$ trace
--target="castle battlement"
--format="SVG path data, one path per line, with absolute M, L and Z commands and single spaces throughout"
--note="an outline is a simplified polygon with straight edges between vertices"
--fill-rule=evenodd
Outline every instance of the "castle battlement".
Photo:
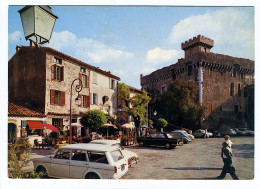
M 198 37 L 193 37 L 193 38 L 186 41 L 181 44 L 182 51 L 183 50 L 190 48 L 188 47 L 195 46 L 196 44 L 200 44 L 205 45 L 209 48 L 212 48 L 214 45 L 214 40 L 211 39 L 201 35 L 196 36 Z

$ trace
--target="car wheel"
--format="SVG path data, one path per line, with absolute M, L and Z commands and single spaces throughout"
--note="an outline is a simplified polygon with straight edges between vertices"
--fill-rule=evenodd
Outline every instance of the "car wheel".
M 168 143 L 166 143 L 165 146 L 166 149 L 170 149 L 171 147 L 172 146 Z
M 187 140 L 184 140 L 184 144 L 187 144 L 188 143 Z
M 85 179 L 100 179 L 100 178 L 97 174 L 93 173 L 88 173 L 85 177 Z
M 36 169 L 36 173 L 38 173 L 43 174 L 42 178 L 48 178 L 47 172 L 45 168 L 42 166 L 38 166 Z
M 145 142 L 141 141 L 139 142 L 139 146 L 144 147 L 144 143 Z

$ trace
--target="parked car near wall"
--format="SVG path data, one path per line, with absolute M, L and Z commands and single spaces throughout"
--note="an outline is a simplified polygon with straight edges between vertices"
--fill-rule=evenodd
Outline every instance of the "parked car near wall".
M 171 135 L 175 138 L 179 139 L 183 139 L 183 143 L 186 144 L 189 142 L 191 142 L 191 139 L 182 131 L 171 131 Z
M 220 133 L 222 136 L 227 135 L 234 136 L 232 135 L 237 135 L 237 132 L 233 129 L 232 129 L 226 128 L 228 129 L 222 129 L 220 132 Z
M 124 156 L 124 157 L 128 159 L 128 166 L 130 167 L 135 164 L 137 164 L 138 160 L 138 155 L 135 153 L 131 151 L 127 150 L 121 145 L 120 141 L 116 140 L 106 140 L 100 139 L 102 140 L 94 140 L 89 143 L 98 144 L 105 145 L 114 146 L 118 147 L 122 152 Z
M 208 130 L 200 129 L 198 131 L 197 129 L 194 133 L 193 131 L 193 135 L 196 137 L 194 138 L 209 138 L 210 134 L 206 131 Z
M 237 133 L 239 135 L 254 135 L 254 131 L 250 130 L 249 130 L 246 128 L 234 128 L 234 129 Z
M 121 151 L 118 147 L 105 145 L 95 144 L 89 144 L 82 143 L 78 144 L 72 144 L 60 147 L 57 151 L 55 155 L 47 158 L 37 158 L 33 159 L 34 168 L 36 172 L 42 172 L 46 173 L 50 177 L 60 178 L 91 179 L 119 179 L 128 172 L 127 159 L 123 155 Z

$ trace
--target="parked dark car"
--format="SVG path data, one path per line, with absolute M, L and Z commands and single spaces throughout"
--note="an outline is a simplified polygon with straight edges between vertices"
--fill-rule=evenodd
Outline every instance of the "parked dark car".
M 176 147 L 177 146 L 182 146 L 183 144 L 183 140 L 181 139 L 177 139 L 169 133 L 162 132 L 160 133 L 153 133 L 148 137 L 141 137 L 137 138 L 137 142 L 139 143 L 139 146 L 163 146 L 167 149 L 171 149 Z

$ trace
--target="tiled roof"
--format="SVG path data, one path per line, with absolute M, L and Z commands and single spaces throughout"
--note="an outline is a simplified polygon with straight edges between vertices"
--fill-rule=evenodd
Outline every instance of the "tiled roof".
M 32 108 L 21 106 L 22 105 L 18 105 L 12 102 L 8 102 L 8 116 L 12 116 L 27 117 L 45 117 L 45 115 L 40 112 L 39 112 L 35 110 L 30 109 Z
M 51 53 L 61 57 L 70 61 L 86 67 L 89 69 L 99 73 L 115 79 L 119 80 L 121 79 L 117 76 L 110 73 L 112 72 L 108 71 L 105 71 L 101 69 L 98 67 L 93 66 L 77 59 L 61 52 L 49 47 L 39 47 L 42 49 L 46 51 L 51 52 Z M 20 46 L 16 48 L 21 49 L 35 48 L 37 47 L 25 46 Z M 12 59 L 11 57 L 10 61 Z
M 139 93 L 143 93 L 143 91 L 134 87 L 127 85 L 130 89 L 131 91 Z

